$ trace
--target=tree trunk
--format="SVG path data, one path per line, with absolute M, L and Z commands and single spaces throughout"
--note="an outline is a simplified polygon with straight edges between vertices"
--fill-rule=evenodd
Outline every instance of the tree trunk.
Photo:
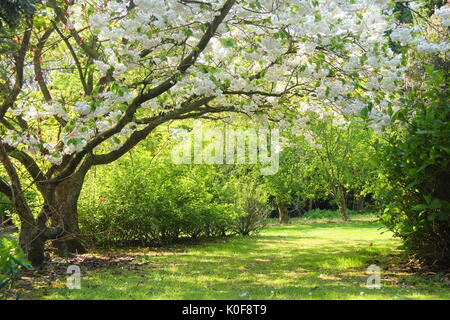
M 349 221 L 349 216 L 348 218 L 347 210 L 345 202 L 345 198 L 343 201 L 344 203 L 340 205 L 339 204 L 339 209 L 341 217 L 342 217 L 343 221 Z
M 289 216 L 288 209 L 286 203 L 282 202 L 281 201 L 278 205 L 279 216 L 279 220 L 281 224 L 287 224 L 289 221 Z
M 362 212 L 364 209 L 365 197 L 361 195 L 359 195 L 356 200 L 357 202 L 357 212 Z
M 22 217 L 19 239 L 20 244 L 26 254 L 28 260 L 30 260 L 35 267 L 42 265 L 44 261 L 44 254 L 45 244 L 47 240 L 52 240 L 57 250 L 57 254 L 61 256 L 67 256 L 73 253 L 83 254 L 87 251 L 80 238 L 79 233 L 77 210 L 77 203 L 82 187 L 84 175 L 76 174 L 70 178 L 60 183 L 56 186 L 41 189 L 41 193 L 45 200 L 45 204 L 41 212 L 36 220 L 31 217 L 26 220 Z M 46 223 L 49 218 L 51 222 L 51 228 L 46 227 Z M 24 211 L 21 206 L 16 205 L 16 209 Z M 21 215 L 26 217 L 25 212 Z
M 67 256 L 71 254 L 82 254 L 87 252 L 87 251 L 81 240 L 79 231 L 77 206 L 84 179 L 84 176 L 75 176 L 67 180 L 58 185 L 56 189 L 56 202 L 58 210 L 52 217 L 51 222 L 54 227 L 62 223 L 65 227 L 65 233 L 63 237 L 57 240 L 54 240 L 53 243 L 57 249 L 57 254 L 61 256 Z
M 45 257 L 44 252 L 45 244 L 46 240 L 47 240 L 45 236 L 36 226 L 32 226 L 22 223 L 20 230 L 19 237 L 19 243 L 21 247 L 24 251 L 27 258 L 35 267 L 42 265 Z
M 344 187 L 343 186 L 339 186 L 337 192 L 337 199 L 339 211 L 341 216 L 344 221 L 348 221 L 349 219 L 347 211 L 347 205 L 345 197 Z
M 313 209 L 313 199 L 308 199 L 308 211 L 312 211 Z
M 26 200 L 19 177 L 15 168 L 8 155 L 0 136 L 0 160 L 11 181 L 11 185 L 6 187 L 6 189 L 10 189 L 10 192 L 4 193 L 9 197 L 13 204 L 15 210 L 20 218 L 21 226 L 19 237 L 19 243 L 25 253 L 27 258 L 36 266 L 42 264 L 44 260 L 44 251 L 45 241 L 49 238 L 45 226 L 45 219 L 35 219 L 31 210 Z

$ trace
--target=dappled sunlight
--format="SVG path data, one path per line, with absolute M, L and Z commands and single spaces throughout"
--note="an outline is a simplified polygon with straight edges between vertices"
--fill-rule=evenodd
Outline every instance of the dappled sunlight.
M 128 253 L 135 253 L 135 263 L 151 263 L 138 270 L 114 269 L 88 273 L 83 280 L 82 290 L 67 290 L 61 284 L 49 290 L 48 295 L 40 295 L 45 299 L 88 299 L 92 298 L 117 299 L 310 299 L 402 299 L 445 298 L 442 289 L 436 288 L 436 293 L 418 288 L 400 286 L 398 282 L 409 274 L 393 270 L 384 270 L 382 276 L 382 290 L 371 290 L 366 287 L 367 276 L 366 269 L 374 260 L 381 261 L 388 255 L 394 253 L 399 242 L 388 233 L 379 233 L 379 225 L 354 223 L 353 228 L 351 224 L 335 225 L 304 225 L 268 227 L 256 238 L 236 238 L 229 241 L 179 248 L 171 252 L 153 252 L 153 249 L 131 249 Z

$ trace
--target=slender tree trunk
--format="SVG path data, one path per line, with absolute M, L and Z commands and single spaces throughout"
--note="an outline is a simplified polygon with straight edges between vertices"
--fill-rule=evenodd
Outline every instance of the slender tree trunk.
M 358 212 L 362 212 L 364 209 L 365 197 L 361 195 L 359 195 L 356 200 L 357 202 L 357 208 L 356 208 Z
M 337 190 L 337 199 L 339 211 L 341 216 L 344 221 L 348 221 L 349 219 L 347 211 L 347 205 L 345 197 L 344 187 L 343 186 L 339 186 Z
M 289 221 L 289 215 L 287 206 L 285 202 L 280 202 L 278 205 L 279 216 L 279 220 L 281 224 L 287 224 Z
M 313 199 L 308 199 L 308 211 L 312 211 L 313 209 Z
M 345 199 L 343 199 L 343 204 L 342 202 L 340 206 L 339 204 L 339 209 L 341 217 L 342 217 L 343 221 L 349 221 L 349 219 L 347 211 Z

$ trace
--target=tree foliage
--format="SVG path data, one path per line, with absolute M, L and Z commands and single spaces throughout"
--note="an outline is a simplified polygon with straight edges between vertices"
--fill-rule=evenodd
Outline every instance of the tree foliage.
M 404 239 L 405 247 L 417 257 L 430 264 L 449 264 L 450 230 L 450 148 L 449 140 L 450 132 L 450 109 L 448 93 L 445 89 L 449 85 L 448 76 L 442 71 L 436 70 L 431 65 L 427 70 L 425 81 L 419 86 L 412 87 L 404 99 L 405 106 L 393 116 L 398 123 L 396 129 L 391 132 L 387 141 L 379 145 L 381 153 L 380 165 L 385 171 L 387 182 L 382 198 L 388 205 L 383 216 L 385 223 L 399 236 Z

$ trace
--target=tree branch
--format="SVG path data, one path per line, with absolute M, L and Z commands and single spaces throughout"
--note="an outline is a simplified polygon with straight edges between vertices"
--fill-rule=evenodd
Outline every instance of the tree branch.
M 10 185 L 9 185 L 1 179 L 0 180 L 0 192 L 7 196 L 11 201 L 13 196 L 12 194 L 11 187 Z
M 161 124 L 171 120 L 184 119 L 201 116 L 207 113 L 216 112 L 223 112 L 226 110 L 221 110 L 210 108 L 210 107 L 201 109 L 201 107 L 207 104 L 216 97 L 206 97 L 168 113 L 163 113 L 156 117 L 137 120 L 136 123 L 145 124 L 149 124 L 144 129 L 134 132 L 126 142 L 119 149 L 103 155 L 94 155 L 92 160 L 94 165 L 106 164 L 115 161 L 129 151 L 141 141 L 147 137 L 155 128 Z M 199 111 L 193 114 L 192 114 L 193 111 Z
M 19 215 L 21 222 L 31 225 L 35 225 L 35 221 L 32 213 L 26 201 L 22 188 L 19 177 L 16 170 L 13 165 L 8 155 L 4 146 L 1 137 L 0 139 L 0 161 L 5 169 L 11 181 L 11 187 L 12 199 L 14 206 L 16 210 Z
M 0 107 L 0 119 L 3 119 L 8 109 L 13 106 L 22 88 L 24 80 L 24 62 L 29 45 L 31 37 L 32 31 L 32 19 L 30 18 L 28 22 L 28 27 L 25 32 L 21 44 L 20 48 L 17 53 L 15 57 L 15 67 L 16 75 L 15 84 L 9 96 Z
M 54 27 L 58 34 L 62 39 L 66 45 L 69 50 L 70 53 L 75 62 L 79 75 L 79 77 L 86 95 L 90 95 L 90 91 L 88 86 L 86 82 L 85 76 L 82 69 L 81 64 L 75 51 L 70 43 L 69 39 L 62 34 L 62 33 L 54 23 Z
M 178 73 L 174 74 L 168 79 L 156 87 L 141 95 L 139 98 L 141 104 L 153 98 L 154 98 L 167 91 L 177 84 L 179 75 L 185 73 L 190 67 L 194 65 L 200 55 L 205 49 L 209 43 L 211 39 L 216 32 L 218 28 L 236 2 L 236 0 L 228 0 L 224 5 L 220 11 L 220 15 L 216 16 L 213 21 L 209 25 L 203 36 L 200 40 L 197 45 L 187 57 L 181 61 L 177 69 Z
M 33 178 L 34 182 L 38 183 L 43 181 L 47 179 L 47 177 L 41 170 L 37 164 L 32 157 L 23 151 L 10 146 L 5 146 L 4 148 L 8 155 L 17 160 L 22 164 L 31 176 Z

